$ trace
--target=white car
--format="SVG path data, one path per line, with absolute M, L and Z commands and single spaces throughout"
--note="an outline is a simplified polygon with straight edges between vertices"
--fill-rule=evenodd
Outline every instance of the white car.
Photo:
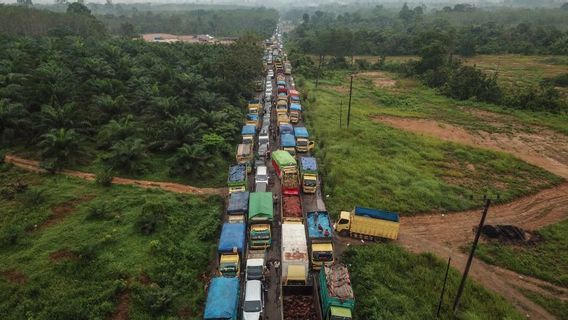
M 259 166 L 257 166 L 256 170 L 255 179 L 255 183 L 264 182 L 264 183 L 268 183 L 269 177 L 268 179 L 267 167 L 263 165 Z
M 262 282 L 258 280 L 247 280 L 245 287 L 245 298 L 243 304 L 243 320 L 258 320 L 262 318 L 264 305 L 264 297 L 263 293 Z
M 272 97 L 272 90 L 266 90 L 265 95 L 266 98 L 269 99 Z

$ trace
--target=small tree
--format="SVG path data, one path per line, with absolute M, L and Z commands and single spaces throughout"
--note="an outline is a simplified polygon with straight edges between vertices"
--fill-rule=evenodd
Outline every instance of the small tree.
M 40 149 L 40 154 L 42 161 L 50 167 L 56 170 L 60 169 L 65 165 L 75 163 L 77 158 L 81 153 L 81 140 L 79 135 L 72 129 L 62 129 L 53 129 L 41 136 L 41 140 L 38 145 Z
M 136 173 L 143 170 L 145 166 L 144 160 L 147 158 L 146 147 L 141 139 L 129 138 L 118 142 L 111 147 L 109 155 L 105 156 L 103 160 L 108 167 L 129 173 Z

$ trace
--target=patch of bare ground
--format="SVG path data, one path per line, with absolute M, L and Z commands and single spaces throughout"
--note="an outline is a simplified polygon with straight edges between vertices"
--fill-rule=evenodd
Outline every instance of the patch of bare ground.
M 131 300 L 130 291 L 127 289 L 120 293 L 120 294 L 118 298 L 118 303 L 114 311 L 108 318 L 108 320 L 127 320 L 129 317 L 129 310 L 131 302 Z
M 0 277 L 3 277 L 7 282 L 20 285 L 24 285 L 28 280 L 27 276 L 21 272 L 16 270 L 3 270 L 5 271 L 0 271 Z
M 397 81 L 384 72 L 377 71 L 373 71 L 371 72 L 365 72 L 359 73 L 358 72 L 357 77 L 364 77 L 372 80 L 373 83 L 376 87 L 381 88 L 387 88 L 394 87 L 397 83 Z
M 178 193 L 184 193 L 200 195 L 206 195 L 215 194 L 222 195 L 226 193 L 226 188 L 199 188 L 183 184 L 168 182 L 161 182 L 141 180 L 125 178 L 115 177 L 112 182 L 113 184 L 122 185 L 130 185 L 143 188 L 158 189 Z M 42 173 L 47 172 L 39 166 L 39 162 L 34 160 L 25 159 L 12 155 L 6 155 L 5 161 L 23 169 L 34 172 Z M 93 181 L 97 178 L 95 174 L 70 170 L 62 170 L 58 173 L 68 176 L 80 178 L 89 181 Z
M 548 129 L 533 127 L 531 132 L 517 131 L 511 134 L 497 133 L 491 133 L 479 130 L 472 132 L 468 131 L 461 127 L 428 119 L 407 118 L 387 116 L 376 116 L 375 120 L 393 127 L 446 140 L 476 147 L 509 153 L 531 164 L 542 168 L 564 178 L 568 179 L 568 137 Z
M 51 214 L 48 219 L 44 221 L 41 225 L 37 226 L 33 231 L 39 231 L 47 228 L 51 226 L 56 225 L 62 221 L 68 216 L 74 212 L 76 208 L 80 203 L 94 199 L 96 197 L 93 195 L 84 195 L 82 197 L 61 203 L 51 207 Z
M 73 252 L 65 249 L 61 249 L 50 253 L 49 258 L 51 262 L 58 262 L 64 260 L 74 261 L 78 260 L 79 257 Z

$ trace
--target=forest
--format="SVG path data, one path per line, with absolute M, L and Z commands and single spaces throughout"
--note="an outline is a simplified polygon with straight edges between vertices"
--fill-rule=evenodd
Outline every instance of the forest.
M 104 36 L 81 36 L 51 33 L 51 37 L 0 36 L 0 143 L 7 149 L 15 148 L 41 160 L 45 169 L 56 170 L 68 166 L 84 166 L 93 165 L 105 172 L 138 175 L 154 169 L 153 165 L 167 166 L 170 174 L 198 178 L 210 178 L 211 171 L 225 173 L 224 170 L 203 170 L 208 167 L 227 166 L 243 115 L 242 110 L 248 95 L 253 93 L 253 80 L 259 76 L 262 69 L 261 59 L 262 49 L 257 45 L 258 39 L 251 36 L 241 37 L 235 45 L 225 46 L 174 44 L 168 45 L 147 43 L 118 37 Z M 90 14 L 84 13 L 86 20 L 93 19 Z
M 291 58 L 297 70 L 311 77 L 316 77 L 321 63 L 330 68 L 378 69 L 397 72 L 405 76 L 417 77 L 430 87 L 436 88 L 443 94 L 459 100 L 470 99 L 517 108 L 553 112 L 568 112 L 568 100 L 555 87 L 565 87 L 565 75 L 550 79 L 530 88 L 503 88 L 497 83 L 499 73 L 487 74 L 474 66 L 465 65 L 461 59 L 480 54 L 541 54 L 564 55 L 568 53 L 568 34 L 565 21 L 561 29 L 555 25 L 560 15 L 568 22 L 568 11 L 543 9 L 534 9 L 534 13 L 521 18 L 527 9 L 512 9 L 508 11 L 519 23 L 514 25 L 508 16 L 501 17 L 492 12 L 457 5 L 444 11 L 425 14 L 422 7 L 409 8 L 406 2 L 396 16 L 379 5 L 370 13 L 353 12 L 336 15 L 319 11 L 311 15 L 303 14 L 302 23 L 289 34 L 289 40 L 296 50 L 291 52 Z M 387 57 L 393 55 L 414 55 L 420 59 L 402 63 L 390 63 Z M 460 23 L 453 15 L 459 16 L 470 11 L 481 18 L 475 23 L 467 19 Z M 354 58 L 359 55 L 375 55 L 381 58 L 373 65 L 364 60 Z M 304 54 L 316 55 L 316 62 L 308 58 Z M 545 23 L 549 15 L 551 24 Z M 349 63 L 344 57 L 351 57 Z M 327 55 L 333 58 L 326 61 Z

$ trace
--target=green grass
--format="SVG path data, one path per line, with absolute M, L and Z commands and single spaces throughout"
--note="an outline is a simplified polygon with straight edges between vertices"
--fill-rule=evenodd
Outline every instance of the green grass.
M 351 208 L 355 205 L 375 207 L 410 214 L 419 212 L 463 210 L 481 206 L 480 198 L 483 194 L 500 195 L 502 201 L 508 201 L 560 182 L 562 179 L 508 155 L 437 140 L 390 127 L 372 120 L 372 116 L 383 113 L 411 116 L 432 117 L 434 111 L 441 116 L 448 117 L 476 126 L 489 125 L 482 122 L 470 122 L 471 115 L 457 108 L 427 106 L 420 95 L 390 93 L 376 88 L 369 79 L 358 79 L 354 81 L 353 98 L 350 129 L 339 128 L 339 106 L 341 99 L 346 105 L 347 99 L 335 87 L 346 84 L 345 72 L 328 73 L 320 88 L 315 90 L 312 82 L 307 82 L 308 99 L 306 105 L 307 124 L 315 138 L 317 144 L 316 155 L 321 164 L 326 193 L 330 195 L 329 206 L 332 212 Z M 346 112 L 345 106 L 343 120 L 345 126 Z M 440 101 L 443 97 L 432 96 Z
M 540 305 L 549 312 L 555 316 L 559 320 L 568 320 L 568 302 L 553 298 L 547 297 L 543 295 L 527 290 L 521 289 L 524 295 L 536 303 Z
M 8 184 L 19 180 L 28 185 L 28 190 L 18 194 L 12 199 L 0 198 L 0 311 L 3 319 L 103 319 L 113 313 L 120 299 L 121 294 L 128 293 L 130 297 L 129 310 L 131 319 L 166 317 L 172 317 L 181 312 L 193 318 L 199 317 L 204 301 L 204 286 L 202 275 L 207 274 L 211 257 L 214 251 L 223 203 L 218 197 L 202 198 L 123 186 L 104 188 L 88 182 L 58 175 L 40 175 L 22 172 L 4 165 L 0 174 L 0 184 L 4 194 Z M 67 207 L 67 215 L 55 223 L 42 226 L 45 221 L 51 221 L 53 212 L 59 212 Z M 149 235 L 140 231 L 142 222 L 147 228 L 154 223 L 155 231 Z M 56 251 L 64 257 L 60 259 L 52 259 Z M 101 209 L 96 216 L 91 208 Z M 142 280 L 146 274 L 149 280 Z
M 355 312 L 358 319 L 434 319 L 443 282 L 446 264 L 430 254 L 414 255 L 395 245 L 383 244 L 370 245 L 351 247 L 345 254 L 345 261 L 349 266 L 356 302 L 356 308 Z M 501 297 L 489 292 L 480 286 L 468 281 L 465 288 L 460 305 L 458 319 L 523 319 L 512 306 Z M 442 304 L 441 319 L 454 319 L 451 312 L 451 308 L 460 280 L 460 275 L 455 269 L 451 269 L 449 274 L 446 293 Z
M 533 245 L 510 245 L 493 242 L 481 244 L 478 248 L 476 256 L 489 263 L 501 266 L 519 273 L 535 277 L 566 287 L 568 287 L 568 219 L 561 222 L 550 226 L 548 226 L 536 232 L 542 236 L 542 240 Z

